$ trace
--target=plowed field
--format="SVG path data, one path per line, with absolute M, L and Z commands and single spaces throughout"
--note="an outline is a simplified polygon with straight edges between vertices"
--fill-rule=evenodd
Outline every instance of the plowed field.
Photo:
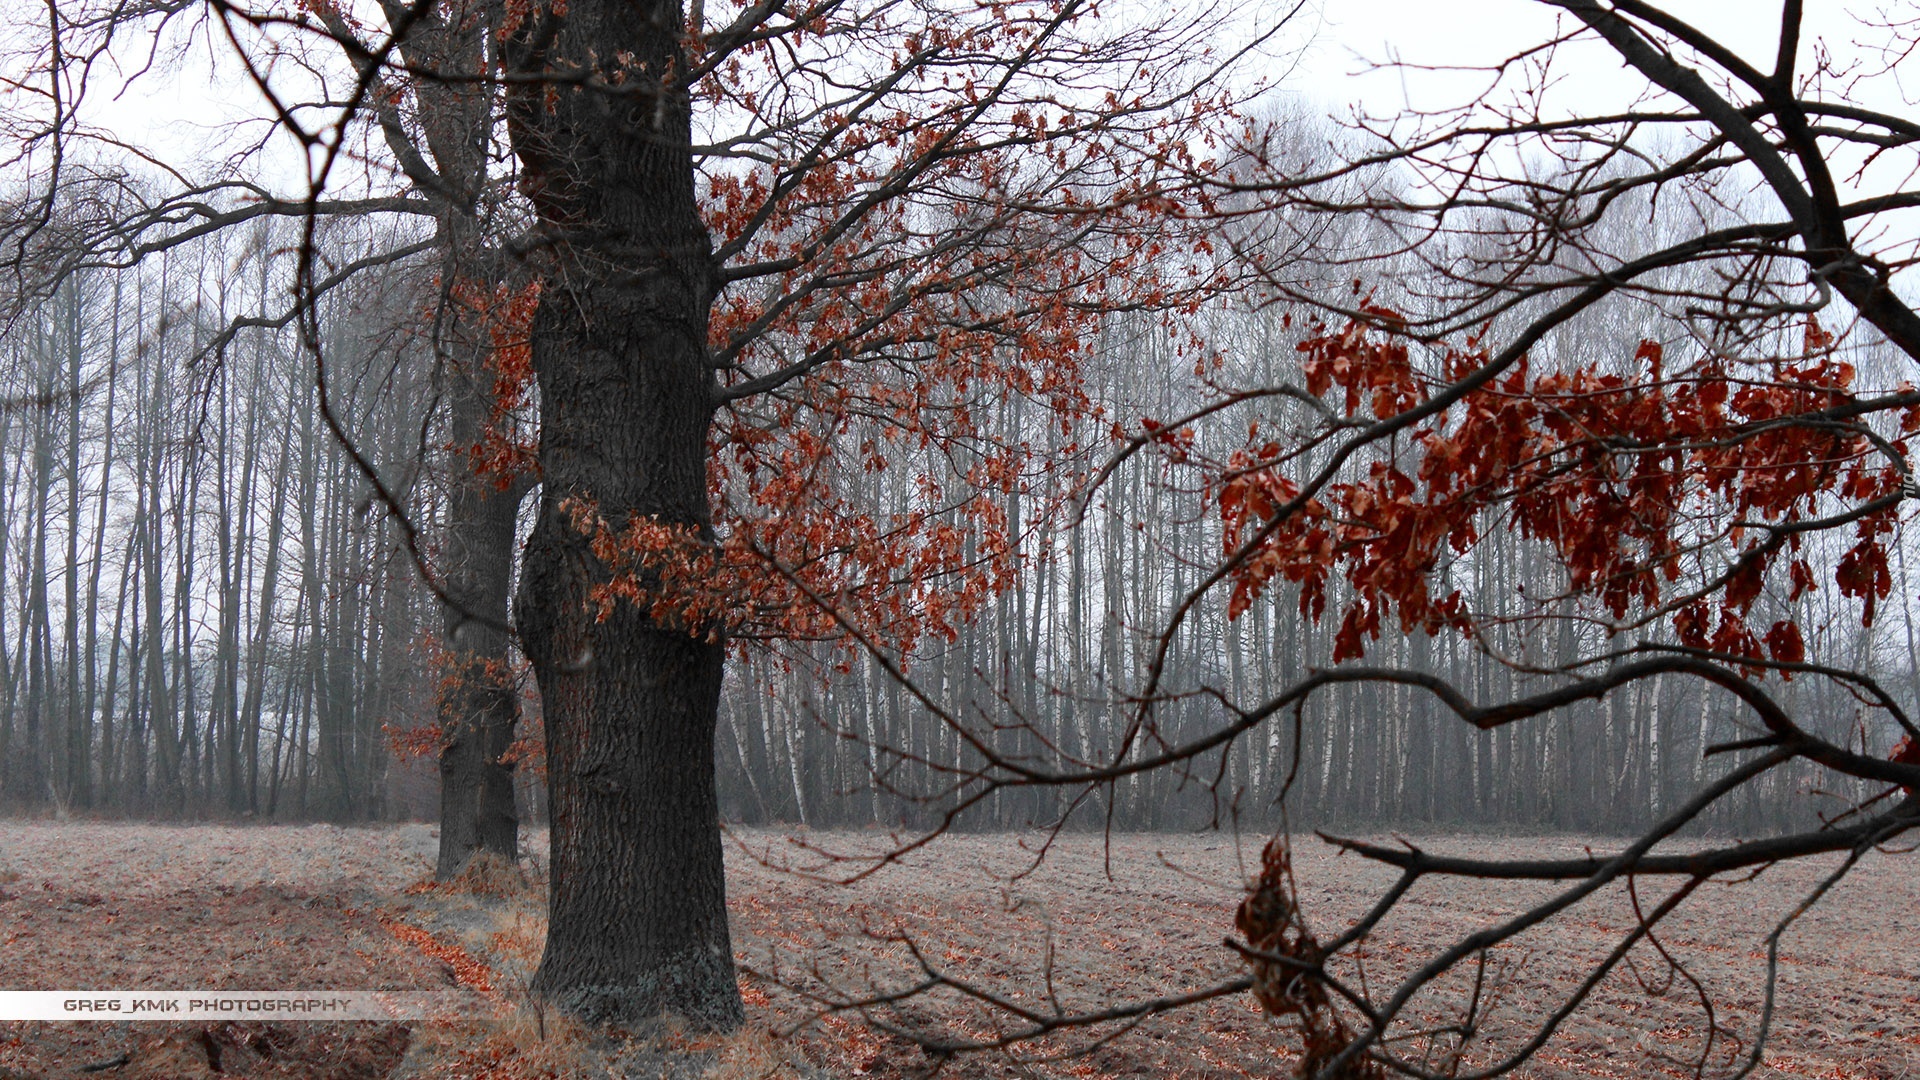
M 497 1019 L 477 1034 L 374 1023 L 187 1024 L 0 1023 L 0 1077 L 98 1076 L 167 1080 L 220 1076 L 335 1078 L 536 1074 L 887 1077 L 921 1075 L 1017 1077 L 1264 1077 L 1289 1075 L 1296 1041 L 1241 994 L 1155 1018 L 1089 1049 L 1113 1028 L 1075 1030 L 1017 1052 L 932 1060 L 907 1041 L 819 1009 L 819 1003 L 899 990 L 933 969 L 1035 1012 L 1084 1012 L 1203 988 L 1242 970 L 1223 942 L 1258 842 L 1219 835 L 1062 837 L 1034 869 L 1034 836 L 947 836 L 847 886 L 832 883 L 862 866 L 821 857 L 885 850 L 881 833 L 734 832 L 729 854 L 735 944 L 754 1027 L 751 1051 L 680 1036 L 680 1056 L 603 1046 L 500 1065 L 514 1042 L 548 1038 L 547 1026 Z M 487 973 L 506 1011 L 537 953 L 542 925 L 539 881 L 501 895 L 412 890 L 431 868 L 431 828 L 242 827 L 0 822 L 0 989 L 441 989 L 472 981 L 468 961 Z M 1686 967 L 1682 976 L 1644 945 L 1515 1074 L 1532 1077 L 1690 1075 L 1706 1050 L 1705 1075 L 1727 1074 L 1750 1050 L 1764 1004 L 1765 936 L 1836 863 L 1776 866 L 1752 881 L 1708 884 L 1662 931 L 1661 944 Z M 1920 855 L 1873 854 L 1783 936 L 1770 1036 L 1758 1076 L 1920 1078 Z M 1470 1065 L 1483 1065 L 1522 1045 L 1634 922 L 1630 897 L 1614 889 L 1489 957 Z M 1547 895 L 1538 885 L 1422 882 L 1365 947 L 1365 980 L 1375 992 L 1461 936 L 1517 913 Z M 1389 885 L 1393 875 L 1303 840 L 1295 863 L 1307 921 L 1323 939 L 1337 933 Z M 883 1021 L 958 1038 L 990 1038 L 1016 1025 L 1006 1014 L 942 990 L 878 1014 Z M 1578 854 L 1598 838 L 1418 837 L 1424 848 L 1491 858 Z M 1437 1024 L 1455 1019 L 1468 982 L 1455 979 L 1414 1007 Z M 494 1059 L 450 1044 L 483 1035 L 497 1045 Z M 1640 901 L 1654 903 L 1660 883 L 1645 882 Z

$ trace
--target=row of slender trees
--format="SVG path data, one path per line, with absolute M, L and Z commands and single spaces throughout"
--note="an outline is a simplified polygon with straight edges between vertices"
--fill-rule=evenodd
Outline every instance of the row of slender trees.
M 430 555 L 464 456 L 447 434 L 445 374 L 433 364 L 431 276 L 410 265 L 326 298 L 328 406 L 354 437 L 351 454 L 321 424 L 311 358 L 279 327 L 232 328 L 235 314 L 264 306 L 285 288 L 288 254 L 264 225 L 237 247 L 206 241 L 130 272 L 75 275 L 17 320 L 7 339 L 7 406 L 0 418 L 6 529 L 1 535 L 0 790 L 9 806 L 30 811 L 353 820 L 432 813 L 432 759 L 450 682 L 442 609 L 424 585 L 402 526 L 424 527 Z M 1445 720 L 1425 693 L 1367 684 L 1314 700 L 1298 745 L 1278 726 L 1220 763 L 1140 774 L 1078 805 L 1076 821 L 1142 829 L 1275 824 L 1277 796 L 1290 784 L 1295 821 L 1629 830 L 1642 826 L 1701 780 L 1708 746 L 1742 736 L 1733 700 L 1677 678 L 1651 681 L 1536 726 L 1481 733 Z M 1001 442 L 1029 440 L 1070 459 L 1039 484 L 1004 495 L 1023 569 L 982 618 L 920 643 L 907 672 L 940 703 L 1003 724 L 1010 749 L 1037 738 L 1094 759 L 1114 752 L 1127 704 L 1114 690 L 1136 684 L 1167 613 L 1223 542 L 1208 492 L 1162 460 L 1129 462 L 1085 505 L 1071 503 L 1113 448 L 1065 445 L 1058 428 L 1011 397 L 990 420 Z M 922 763 L 966 767 L 971 751 L 873 656 L 836 644 L 746 645 L 724 693 L 716 755 L 724 817 L 828 826 L 934 824 L 939 781 Z M 1169 687 L 1223 687 L 1233 701 L 1259 700 L 1330 659 L 1332 629 L 1299 616 L 1297 590 L 1277 589 L 1238 620 L 1215 604 L 1186 626 L 1170 653 Z M 1221 372 L 1196 377 L 1158 324 L 1116 315 L 1104 325 L 1092 370 L 1094 397 L 1117 424 L 1182 413 Z M 1909 613 L 1867 627 L 1830 589 L 1803 597 L 1796 613 L 1826 656 L 1848 656 L 1904 693 L 1912 688 L 1914 640 Z M 1510 536 L 1452 569 L 1479 611 L 1511 615 L 1564 587 L 1564 572 Z M 1281 377 L 1302 334 L 1278 308 L 1216 304 L 1205 337 L 1244 381 Z M 1441 675 L 1494 701 L 1522 685 L 1513 670 L 1454 634 L 1387 639 L 1374 657 Z M 1782 798 L 1810 778 L 1786 769 L 1703 819 L 1726 830 L 1791 825 L 1819 811 L 1820 801 Z M 909 479 L 965 468 L 931 451 L 891 448 L 893 469 L 849 472 L 865 501 L 907 503 Z M 1823 682 L 1785 688 L 1841 740 L 1883 736 L 1856 701 Z M 1068 803 L 1030 791 L 1003 792 L 959 821 L 965 827 L 1026 827 L 1057 819 Z M 1588 368 L 1626 363 L 1636 328 L 1591 326 L 1567 337 L 1554 362 Z M 1160 724 L 1174 742 L 1220 723 L 1216 702 L 1198 695 L 1174 699 Z M 1536 664 L 1595 650 L 1598 640 L 1532 641 L 1518 631 L 1505 643 Z M 410 521 L 377 504 L 354 453 L 400 482 Z M 519 769 L 518 815 L 538 819 L 544 797 L 539 769 Z M 540 715 L 522 669 L 507 673 L 530 723 Z M 365 242 L 344 230 L 329 243 Z
M 1481 732 L 1459 722 L 1422 689 L 1365 683 L 1331 691 L 1308 702 L 1298 745 L 1285 724 L 1272 724 L 1225 756 L 1134 775 L 1076 804 L 1023 789 L 1003 790 L 955 823 L 979 829 L 1047 825 L 1075 804 L 1078 824 L 1150 830 L 1238 823 L 1258 832 L 1280 824 L 1282 790 L 1292 824 L 1635 831 L 1669 811 L 1716 769 L 1708 750 L 1756 734 L 1734 697 L 1692 680 L 1659 677 L 1560 711 L 1550 722 Z M 907 673 L 931 698 L 1004 733 L 1008 752 L 1041 761 L 1047 749 L 1101 761 L 1118 751 L 1132 688 L 1142 681 L 1168 616 L 1223 546 L 1212 493 L 1158 463 L 1116 472 L 1076 529 L 1030 535 L 1023 576 L 985 617 L 915 658 Z M 823 648 L 804 656 L 752 655 L 729 683 L 717 755 L 727 816 L 743 820 L 922 827 L 940 824 L 943 806 L 922 799 L 980 758 L 873 657 Z M 1529 671 L 1635 644 L 1568 620 L 1542 640 L 1524 619 L 1567 587 L 1566 571 L 1529 544 L 1492 526 L 1486 542 L 1448 571 L 1476 611 L 1513 624 L 1475 643 L 1457 634 L 1389 633 L 1370 650 L 1370 663 L 1437 674 L 1484 702 L 1526 693 Z M 1172 644 L 1158 734 L 1172 745 L 1205 736 L 1231 716 L 1207 687 L 1238 703 L 1266 700 L 1315 669 L 1331 667 L 1335 628 L 1301 616 L 1298 587 L 1280 587 L 1232 620 L 1224 598 L 1201 609 Z M 1907 605 L 1863 627 L 1859 604 L 1828 588 L 1762 607 L 1806 628 L 1810 651 L 1875 676 L 1903 701 L 1916 697 L 1915 630 Z M 1832 786 L 1810 764 L 1780 770 L 1701 815 L 1701 827 L 1734 833 L 1810 825 L 1865 793 L 1863 785 Z M 1149 330 L 1102 354 L 1103 400 L 1126 419 L 1179 414 L 1197 397 Z M 1828 739 L 1873 750 L 1897 736 L 1884 714 L 1830 681 L 1801 679 L 1780 684 L 1781 699 Z M 1272 377 L 1294 362 L 1294 339 L 1275 313 L 1221 315 L 1218 336 Z M 1638 338 L 1590 324 L 1553 361 L 1588 369 L 1626 366 Z M 1886 357 L 1854 357 L 1891 386 L 1899 374 Z M 1905 552 L 1895 565 L 1895 595 L 1910 591 Z M 1330 608 L 1347 599 L 1335 583 Z
M 413 568 L 395 542 L 395 523 L 370 508 L 364 482 L 320 423 L 310 363 L 272 330 L 228 331 L 234 319 L 285 288 L 284 244 L 263 227 L 238 244 L 202 243 L 126 273 L 78 273 L 18 318 L 4 341 L 7 408 L 0 415 L 6 527 L 0 533 L 6 588 L 0 682 L 0 783 L 11 808 L 72 813 L 356 820 L 390 815 L 391 756 L 382 726 L 403 722 L 432 697 L 421 645 L 422 596 Z M 405 345 L 361 330 L 394 324 L 405 298 L 354 289 L 329 300 L 342 371 L 330 404 L 372 451 L 394 461 L 413 460 L 429 402 Z

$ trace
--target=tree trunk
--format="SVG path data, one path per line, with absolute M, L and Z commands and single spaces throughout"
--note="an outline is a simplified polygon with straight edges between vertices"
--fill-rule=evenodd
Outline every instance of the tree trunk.
M 448 506 L 444 546 L 445 586 L 459 606 L 443 605 L 444 639 L 451 660 L 438 701 L 439 716 L 448 741 L 441 755 L 441 828 L 436 875 L 444 879 L 457 873 L 475 853 L 486 852 L 517 859 L 518 833 L 512 766 L 501 761 L 511 745 L 518 716 L 516 695 L 508 668 L 507 618 L 519 490 L 499 491 L 491 479 L 464 470 L 457 475 Z M 461 416 L 463 409 L 486 408 L 475 393 L 454 390 L 454 445 L 463 447 Z
M 638 605 L 617 604 L 601 618 L 591 589 L 609 573 L 568 513 L 575 504 L 593 508 L 616 530 L 638 518 L 710 533 L 705 460 L 713 396 L 706 347 L 713 278 L 709 242 L 694 199 L 688 98 L 684 90 L 651 81 L 682 71 L 683 16 L 675 0 L 575 0 L 536 7 L 507 44 L 509 71 L 520 77 L 507 112 L 526 187 L 553 244 L 531 340 L 541 411 L 539 512 L 524 558 L 516 621 L 542 694 L 548 752 L 552 861 L 549 935 L 533 988 L 581 1018 L 616 1021 L 673 1011 L 702 1027 L 731 1027 L 743 1018 L 728 934 L 713 755 L 724 646 L 704 627 L 655 623 Z M 583 73 L 601 82 L 602 90 L 580 87 Z

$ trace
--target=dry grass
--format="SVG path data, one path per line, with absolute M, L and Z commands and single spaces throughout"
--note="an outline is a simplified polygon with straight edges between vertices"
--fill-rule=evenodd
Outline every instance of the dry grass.
M 755 1022 L 728 1034 L 690 1031 L 678 1018 L 668 1017 L 641 1034 L 591 1031 L 545 1008 L 525 992 L 543 951 L 547 929 L 543 886 L 537 868 L 491 865 L 444 882 L 422 882 L 408 888 L 400 912 L 417 926 L 434 928 L 450 947 L 465 950 L 489 969 L 500 991 L 496 1011 L 484 1016 L 440 1019 L 424 1026 L 409 1070 L 396 1074 L 397 1080 L 439 1080 L 472 1075 L 495 1080 L 553 1080 L 595 1077 L 623 1077 L 671 1080 L 771 1080 L 815 1075 L 767 1022 Z
M 545 883 L 531 864 L 506 858 L 494 852 L 479 852 L 470 858 L 454 876 L 443 880 L 428 876 L 403 890 L 409 895 L 428 894 L 446 896 L 469 896 L 487 899 L 527 902 L 544 902 Z
M 513 908 L 490 911 L 492 929 L 485 937 L 485 952 L 494 959 L 496 967 L 511 980 L 524 986 L 529 982 L 543 952 L 547 930 L 547 921 L 544 912 Z
M 525 993 L 544 948 L 546 932 L 546 885 L 538 867 L 529 861 L 517 863 L 489 853 L 478 854 L 455 877 L 442 881 L 427 877 L 405 888 L 393 911 L 398 918 L 448 939 L 489 966 L 495 984 L 504 991 Z
M 419 1025 L 406 1061 L 390 1080 L 587 1080 L 591 1078 L 626 1078 L 652 1080 L 788 1080 L 816 1075 L 768 1025 L 756 1022 L 729 1034 L 705 1034 L 690 1031 L 671 1017 L 640 1034 L 589 1029 L 521 994 L 497 1000 L 495 1008 L 485 1013 L 441 1018 Z
M 710 1056 L 710 1061 L 700 1080 L 769 1080 L 792 1066 L 795 1060 L 791 1046 L 763 1023 L 752 1024 L 725 1036 L 711 1037 L 693 1044 L 693 1048 Z
M 591 1076 L 605 1076 L 604 1057 L 591 1032 L 572 1020 L 526 1000 L 503 999 L 490 1010 L 440 1017 L 416 1025 L 412 1047 L 391 1080 L 472 1080 L 481 1076 L 491 1080 L 569 1080 Z

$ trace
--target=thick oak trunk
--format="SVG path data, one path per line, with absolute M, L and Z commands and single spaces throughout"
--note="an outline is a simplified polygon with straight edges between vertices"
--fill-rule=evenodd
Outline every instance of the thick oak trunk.
M 588 499 L 613 523 L 637 513 L 686 525 L 704 525 L 706 400 L 703 369 L 681 326 L 661 313 L 683 289 L 665 275 L 569 292 L 536 317 L 535 353 L 542 394 L 542 490 L 538 520 L 526 551 L 517 623 L 540 686 L 546 728 L 552 861 L 549 933 L 534 987 L 579 1016 L 621 1020 L 673 1010 L 700 1024 L 728 1026 L 741 1016 L 727 929 L 713 752 L 723 648 L 681 626 L 656 626 L 632 604 L 617 604 L 601 619 L 590 589 L 607 574 L 573 524 L 565 499 Z
M 531 340 L 541 409 L 539 514 L 525 553 L 515 621 L 541 690 L 548 756 L 552 857 L 549 933 L 533 988 L 572 1013 L 592 1020 L 630 1020 L 672 1011 L 706 1028 L 731 1026 L 742 1017 L 728 933 L 712 752 L 724 649 L 704 628 L 654 623 L 642 609 L 624 602 L 603 613 L 592 591 L 609 573 L 575 523 L 574 508 L 590 510 L 616 530 L 639 518 L 705 532 L 709 527 L 706 460 L 713 383 L 705 348 L 712 279 L 710 245 L 694 201 L 687 97 L 666 86 L 661 74 L 678 70 L 682 14 L 673 1 L 574 0 L 532 13 L 507 46 L 515 74 L 556 78 L 550 86 L 521 82 L 508 108 L 514 147 L 552 247 Z

